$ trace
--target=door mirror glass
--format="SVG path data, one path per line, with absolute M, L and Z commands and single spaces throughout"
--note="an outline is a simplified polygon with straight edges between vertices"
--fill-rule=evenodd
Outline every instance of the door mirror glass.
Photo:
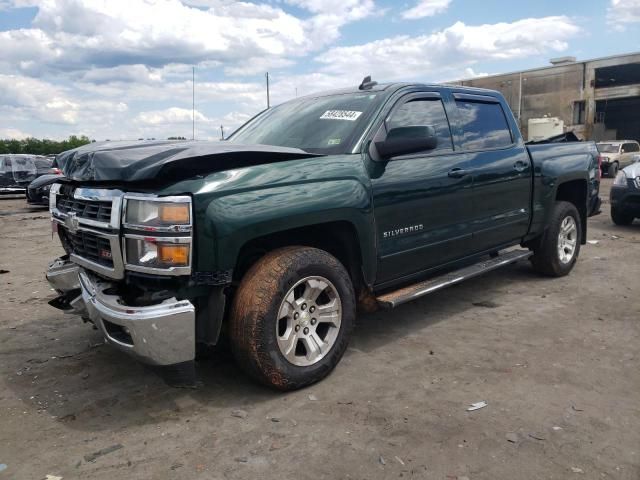
M 412 154 L 434 149 L 437 147 L 438 141 L 435 130 L 432 126 L 409 126 L 397 127 L 390 130 L 384 140 L 375 142 L 376 149 L 382 159 L 388 159 L 396 156 Z

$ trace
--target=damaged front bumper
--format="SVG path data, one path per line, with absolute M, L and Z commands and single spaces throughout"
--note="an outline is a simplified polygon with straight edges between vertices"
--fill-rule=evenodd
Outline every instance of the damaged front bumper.
M 195 359 L 196 332 L 195 325 L 195 307 L 190 301 L 171 298 L 157 304 L 145 306 L 134 306 L 126 305 L 121 297 L 116 294 L 116 284 L 103 280 L 71 262 L 64 256 L 51 263 L 47 272 L 47 279 L 55 290 L 62 294 L 59 304 L 52 304 L 70 313 L 78 314 L 91 321 L 103 334 L 106 342 L 150 365 L 165 366 L 189 362 Z

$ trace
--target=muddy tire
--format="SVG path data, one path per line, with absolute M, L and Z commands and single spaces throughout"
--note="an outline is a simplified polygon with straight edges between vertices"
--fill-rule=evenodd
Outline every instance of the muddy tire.
M 251 376 L 262 383 L 280 390 L 294 390 L 314 383 L 326 377 L 335 367 L 345 353 L 355 320 L 356 305 L 353 287 L 347 271 L 339 261 L 325 251 L 307 247 L 285 247 L 269 253 L 256 262 L 244 276 L 234 298 L 230 318 L 230 338 L 233 353 L 240 366 Z
M 634 220 L 634 216 L 623 212 L 613 207 L 611 209 L 611 217 L 613 222 L 617 225 L 622 226 L 626 226 L 631 224 Z
M 607 173 L 610 178 L 615 178 L 617 174 L 618 170 L 618 164 L 619 163 L 615 162 L 609 165 Z
M 579 213 L 575 206 L 568 202 L 560 201 L 555 204 L 551 217 L 549 226 L 542 239 L 533 249 L 534 254 L 531 259 L 532 266 L 538 272 L 548 276 L 559 277 L 567 275 L 574 266 L 579 254 L 582 235 L 582 227 Z

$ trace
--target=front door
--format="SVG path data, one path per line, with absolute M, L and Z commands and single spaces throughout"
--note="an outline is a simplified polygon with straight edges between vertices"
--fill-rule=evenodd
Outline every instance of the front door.
M 374 161 L 370 158 L 369 166 L 371 172 L 378 247 L 378 264 L 377 283 L 382 283 L 425 270 L 465 256 L 469 252 L 472 229 L 473 210 L 471 175 L 464 175 L 464 170 L 468 168 L 468 157 L 454 150 L 450 126 L 440 92 L 425 92 L 417 94 L 408 94 L 398 101 L 377 133 L 376 138 L 385 136 L 390 129 L 403 126 L 429 125 L 435 129 L 438 141 L 436 149 L 414 154 L 401 156 L 382 161 Z

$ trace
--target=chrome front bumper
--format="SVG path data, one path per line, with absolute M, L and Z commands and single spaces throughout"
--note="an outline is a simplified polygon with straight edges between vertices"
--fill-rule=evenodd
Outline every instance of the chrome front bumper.
M 52 263 L 47 272 L 47 278 L 54 289 L 65 294 L 79 294 L 68 303 L 72 306 L 72 312 L 88 317 L 104 335 L 106 342 L 123 351 L 133 355 L 145 363 L 158 366 L 171 365 L 194 360 L 195 356 L 195 307 L 187 300 L 168 299 L 158 304 L 140 307 L 126 305 L 120 296 L 108 292 L 116 285 L 98 278 L 70 261 L 61 258 Z

